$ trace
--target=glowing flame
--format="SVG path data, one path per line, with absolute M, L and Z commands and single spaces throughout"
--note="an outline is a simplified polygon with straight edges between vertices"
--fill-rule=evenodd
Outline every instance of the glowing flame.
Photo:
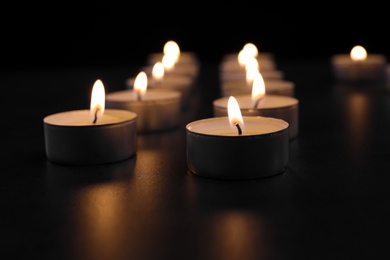
M 249 57 L 249 55 L 245 62 L 245 68 L 246 70 L 253 69 L 259 70 L 260 69 L 259 67 L 259 63 L 257 59 L 253 57 Z
M 170 40 L 165 43 L 163 50 L 164 56 L 169 56 L 169 57 L 174 59 L 174 63 L 176 63 L 179 59 L 180 53 L 180 49 L 178 45 L 175 41 Z
M 105 91 L 104 86 L 101 80 L 99 79 L 95 81 L 92 90 L 90 106 L 90 114 L 92 122 L 96 122 L 97 120 L 103 116 L 105 108 Z
M 162 80 L 163 79 L 165 70 L 164 69 L 164 64 L 163 66 L 162 62 L 156 62 L 154 66 L 153 65 L 152 74 L 153 79 L 157 80 L 158 81 Z
M 260 73 L 258 68 L 253 66 L 252 66 L 246 69 L 246 80 L 247 86 L 252 86 L 254 78 Z
M 147 76 L 145 72 L 143 71 L 141 71 L 136 77 L 134 83 L 134 92 L 136 95 L 138 99 L 143 97 L 145 95 L 147 88 Z
M 162 62 L 163 66 L 166 71 L 172 71 L 174 68 L 176 61 L 176 57 L 168 54 L 165 54 L 162 59 Z
M 355 46 L 354 46 L 351 51 L 350 54 L 351 59 L 357 61 L 361 60 L 365 60 L 367 56 L 367 52 L 366 52 L 365 48 L 359 45 Z
M 261 74 L 262 73 L 258 73 L 253 80 L 252 91 L 251 99 L 253 107 L 255 107 L 256 108 L 260 102 L 264 100 L 265 96 L 265 85 L 264 80 Z
M 228 112 L 229 122 L 231 127 L 233 131 L 235 131 L 239 130 L 239 132 L 244 130 L 244 124 L 239 105 L 236 99 L 232 96 L 230 96 L 228 100 Z
M 245 44 L 242 50 L 248 54 L 249 56 L 254 57 L 256 58 L 258 55 L 258 50 L 255 44 L 248 42 L 250 43 Z
M 238 61 L 241 66 L 245 66 L 247 64 L 248 60 L 249 59 L 253 58 L 256 59 L 258 55 L 258 50 L 256 46 L 252 43 L 248 43 L 244 45 L 244 46 L 238 54 Z

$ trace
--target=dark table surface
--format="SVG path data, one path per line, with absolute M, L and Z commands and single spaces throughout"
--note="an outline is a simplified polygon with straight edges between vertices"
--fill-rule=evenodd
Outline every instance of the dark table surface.
M 201 71 L 193 94 L 187 108 L 183 110 L 180 127 L 167 132 L 138 135 L 137 155 L 133 158 L 112 164 L 89 166 L 67 166 L 50 163 L 45 157 L 43 119 L 46 115 L 68 110 L 88 108 L 90 92 L 94 81 L 99 77 L 105 83 L 106 92 L 123 89 L 125 80 L 134 75 L 139 67 L 81 68 L 1 70 L 0 83 L 2 90 L 1 184 L 1 254 L 3 259 L 208 259 L 276 259 L 383 259 L 388 258 L 390 205 L 390 97 L 386 83 L 360 87 L 336 84 L 332 77 L 329 60 L 277 60 L 277 67 L 285 73 L 285 79 L 295 83 L 295 97 L 299 99 L 299 136 L 290 142 L 288 168 L 282 174 L 262 179 L 239 181 L 217 180 L 196 176 L 188 171 L 186 159 L 185 125 L 194 120 L 212 116 L 212 100 L 219 98 L 218 63 L 201 64 Z

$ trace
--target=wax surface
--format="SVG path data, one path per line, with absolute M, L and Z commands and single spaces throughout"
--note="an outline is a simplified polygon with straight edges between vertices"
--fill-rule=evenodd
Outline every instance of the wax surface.
M 160 101 L 174 99 L 179 99 L 181 94 L 177 91 L 158 90 L 154 89 L 148 89 L 140 102 L 155 101 Z M 110 93 L 109 92 L 106 96 L 106 100 L 117 102 L 119 102 L 138 101 L 135 94 L 133 90 L 123 90 L 121 91 L 117 91 Z
M 203 119 L 187 124 L 187 130 L 191 132 L 200 134 L 218 136 L 238 136 L 238 132 L 236 128 L 231 128 L 228 117 L 215 117 L 213 118 Z M 241 127 L 243 131 L 241 136 L 251 136 L 268 134 L 280 131 L 285 129 L 289 126 L 288 123 L 283 120 L 272 118 L 256 116 L 252 117 L 245 117 L 244 115 L 243 119 L 244 123 Z
M 93 126 L 114 124 L 136 119 L 136 114 L 130 111 L 111 109 L 106 109 L 102 117 L 97 119 L 96 123 L 92 123 L 90 111 L 86 109 L 84 110 L 77 110 L 62 112 L 50 115 L 44 118 L 44 123 L 53 125 L 64 126 Z
M 335 63 L 343 64 L 347 64 L 356 62 L 360 63 L 377 64 L 385 64 L 386 62 L 386 58 L 384 55 L 378 54 L 367 54 L 367 56 L 365 60 L 359 61 L 355 61 L 351 59 L 350 54 L 337 54 L 332 56 L 332 61 Z
M 268 109 L 274 108 L 287 107 L 292 106 L 298 104 L 298 100 L 292 97 L 287 96 L 275 95 L 266 95 L 266 96 L 263 102 L 256 108 L 261 109 L 259 108 Z M 234 97 L 236 98 L 236 99 L 239 104 L 241 110 L 242 109 L 253 109 L 253 107 L 251 99 L 251 95 L 239 95 Z M 229 97 L 224 97 L 219 99 L 218 99 L 213 102 L 214 106 L 219 107 L 226 108 L 227 110 L 228 101 Z

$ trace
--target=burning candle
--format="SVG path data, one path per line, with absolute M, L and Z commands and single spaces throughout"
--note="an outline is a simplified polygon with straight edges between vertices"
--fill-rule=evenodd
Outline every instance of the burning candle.
M 181 101 L 181 92 L 170 90 L 161 90 L 156 88 L 152 89 L 148 89 L 148 82 L 146 73 L 142 70 L 137 76 L 134 83 L 134 88 L 130 90 L 129 89 L 108 93 L 106 96 L 106 106 L 113 109 L 122 109 L 132 111 L 137 114 L 137 132 L 141 133 L 167 130 L 172 129 L 178 126 L 180 121 Z
M 162 62 L 166 70 L 166 73 L 177 75 L 186 75 L 190 77 L 195 80 L 199 73 L 199 61 L 197 56 L 194 52 L 186 51 L 182 52 L 176 41 L 170 40 L 165 43 L 163 48 L 163 52 L 152 53 L 148 55 L 147 60 L 147 65 L 152 65 L 159 61 Z
M 221 92 L 222 96 L 233 96 L 245 94 L 250 94 L 252 91 L 252 86 L 254 78 L 257 78 L 260 71 L 256 68 L 246 70 L 245 78 L 238 79 L 234 80 L 222 81 L 221 84 Z M 277 95 L 295 96 L 294 95 L 295 84 L 293 82 L 281 79 L 271 79 L 265 80 L 263 76 L 264 73 L 260 73 L 263 80 L 267 82 L 267 93 Z
M 105 109 L 105 93 L 102 81 L 98 79 L 94 84 L 91 96 L 91 104 L 89 110 L 76 110 L 57 113 L 47 116 L 43 119 L 44 125 L 45 148 L 48 160 L 56 163 L 65 164 L 84 165 L 108 163 L 123 160 L 131 157 L 135 155 L 137 146 L 136 137 L 136 123 L 137 115 L 129 111 L 113 109 Z
M 290 139 L 294 139 L 298 134 L 298 101 L 295 97 L 280 95 L 266 95 L 266 89 L 264 81 L 260 74 L 253 80 L 252 94 L 244 94 L 235 96 L 236 99 L 240 106 L 241 111 L 244 116 L 259 116 L 279 118 L 289 123 L 289 135 Z M 226 116 L 228 112 L 228 101 L 229 97 L 223 97 L 213 101 L 214 115 L 216 117 Z
M 142 71 L 146 72 L 148 85 L 147 88 L 150 89 L 156 89 L 164 91 L 164 90 L 171 91 L 177 91 L 181 93 L 181 99 L 182 107 L 186 107 L 193 85 L 193 81 L 190 76 L 182 75 L 174 75 L 165 73 L 165 69 L 162 62 L 157 62 L 151 67 L 144 67 Z M 128 89 L 133 89 L 136 77 L 131 77 L 126 80 L 126 85 Z
M 275 118 L 258 116 L 242 116 L 238 102 L 234 97 L 230 97 L 228 103 L 228 116 L 218 117 L 203 119 L 189 123 L 186 127 L 187 149 L 187 161 L 189 170 L 193 173 L 202 176 L 221 179 L 248 179 L 265 177 L 277 174 L 284 171 L 288 163 L 289 139 L 288 132 L 289 124 L 284 120 Z
M 384 55 L 380 54 L 367 53 L 366 49 L 358 44 L 352 48 L 349 54 L 337 54 L 332 56 L 331 61 L 333 69 L 334 76 L 336 80 L 344 82 L 351 82 L 358 83 L 367 82 L 382 81 L 386 79 L 386 69 L 387 59 Z

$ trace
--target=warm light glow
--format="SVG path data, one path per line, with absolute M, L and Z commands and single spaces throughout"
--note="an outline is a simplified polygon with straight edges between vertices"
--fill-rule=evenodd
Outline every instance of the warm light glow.
M 176 57 L 175 57 L 171 55 L 167 55 L 167 54 L 163 56 L 162 61 L 163 66 L 166 71 L 172 71 L 174 69 Z
M 253 81 L 256 76 L 260 73 L 257 67 L 252 66 L 246 69 L 246 82 L 248 87 L 252 87 Z
M 264 80 L 261 74 L 262 73 L 258 73 L 253 80 L 252 89 L 252 93 L 251 98 L 252 104 L 254 107 L 258 107 L 259 103 L 263 101 L 265 97 L 265 85 Z
M 243 133 L 244 129 L 244 124 L 240 108 L 238 103 L 236 99 L 232 96 L 230 96 L 228 100 L 228 112 L 229 122 L 231 127 L 233 131 L 237 132 L 237 123 Z
M 350 53 L 350 55 L 351 59 L 357 61 L 361 60 L 365 60 L 367 56 L 367 52 L 366 52 L 365 48 L 359 45 L 358 45 L 354 47 L 353 47 Z
M 252 57 L 249 57 L 249 55 L 245 61 L 245 68 L 246 70 L 253 69 L 259 70 L 260 69 L 258 60 L 256 58 Z
M 178 45 L 175 41 L 170 40 L 165 43 L 163 50 L 164 56 L 169 56 L 174 59 L 175 64 L 178 60 L 180 55 L 180 49 Z
M 136 77 L 134 83 L 134 92 L 137 96 L 137 98 L 139 97 L 143 97 L 146 92 L 147 88 L 147 76 L 145 72 L 143 71 L 141 71 Z
M 164 76 L 164 64 L 163 66 L 162 62 L 156 62 L 154 66 L 153 65 L 152 74 L 153 79 L 157 80 L 158 81 L 162 80 Z
M 92 122 L 96 122 L 97 121 L 103 116 L 105 108 L 105 91 L 104 86 L 101 80 L 99 79 L 95 81 L 92 90 L 90 106 L 90 114 Z
M 238 61 L 241 66 L 245 66 L 247 63 L 248 59 L 253 58 L 255 58 L 256 59 L 258 55 L 258 51 L 256 46 L 252 43 L 247 43 L 241 50 L 238 54 Z
M 251 43 L 246 43 L 248 44 L 245 44 L 242 50 L 248 54 L 249 56 L 253 57 L 257 57 L 258 55 L 258 50 L 255 44 Z

